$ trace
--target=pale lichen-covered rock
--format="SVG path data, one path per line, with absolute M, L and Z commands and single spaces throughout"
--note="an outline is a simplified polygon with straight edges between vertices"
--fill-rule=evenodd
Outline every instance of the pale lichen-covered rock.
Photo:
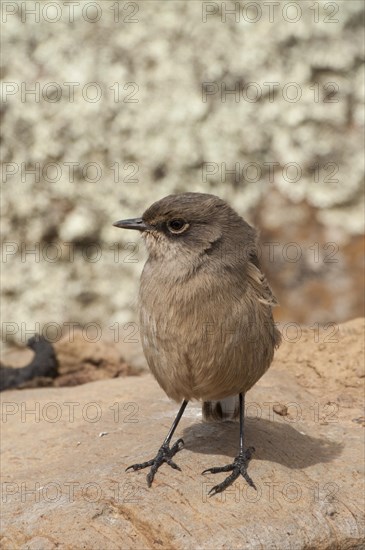
M 239 14 L 222 21 L 223 3 L 212 3 L 219 11 L 203 20 L 204 2 L 133 2 L 129 5 L 119 4 L 119 23 L 114 1 L 98 2 L 102 17 L 94 23 L 95 9 L 73 4 L 74 21 L 70 23 L 68 2 L 59 2 L 62 18 L 52 22 L 56 7 L 51 4 L 37 22 L 34 15 L 22 15 L 23 3 L 10 3 L 6 9 L 17 13 L 6 17 L 2 36 L 4 81 L 12 87 L 3 104 L 3 236 L 9 246 L 2 289 L 4 295 L 3 320 L 19 324 L 19 330 L 7 332 L 8 341 L 24 342 L 19 323 L 46 325 L 50 320 L 62 326 L 67 321 L 97 322 L 110 337 L 110 325 L 134 319 L 135 283 L 143 258 L 142 248 L 132 237 L 114 229 L 111 224 L 116 218 L 139 215 L 151 202 L 175 191 L 204 191 L 220 195 L 253 221 L 278 193 L 291 208 L 311 206 L 311 221 L 324 227 L 323 244 L 334 240 L 343 247 L 363 231 L 362 201 L 363 161 L 362 135 L 364 86 L 362 59 L 363 2 L 348 0 L 331 3 L 301 3 L 299 20 L 293 22 L 296 6 L 260 4 L 261 15 L 255 21 L 255 2 L 251 7 L 239 2 Z M 348 312 L 333 303 L 329 310 L 333 318 L 343 320 L 362 313 L 353 297 L 351 275 L 340 286 L 347 289 Z M 274 208 L 271 215 L 282 229 L 276 238 L 285 243 L 294 239 L 302 246 L 302 233 L 296 230 L 296 221 L 286 228 L 284 211 Z M 221 88 L 239 89 L 238 102 L 231 94 L 222 102 Z M 212 83 L 215 93 L 203 98 L 203 83 Z M 22 86 L 31 91 L 39 83 L 39 95 L 22 95 Z M 319 321 L 328 320 L 320 307 L 313 307 Z M 304 268 L 300 274 L 305 283 L 312 277 Z M 287 310 L 287 317 L 295 316 L 294 301 Z M 238 165 L 239 176 L 224 173 Z M 270 18 L 269 9 L 276 9 L 273 22 Z M 326 278 L 320 281 L 323 289 L 329 286 Z M 289 100 L 297 90 L 299 101 Z M 24 253 L 39 246 L 35 255 Z M 72 94 L 67 83 L 76 83 Z M 266 229 L 266 219 L 261 219 L 261 228 Z M 310 244 L 317 242 L 315 234 Z

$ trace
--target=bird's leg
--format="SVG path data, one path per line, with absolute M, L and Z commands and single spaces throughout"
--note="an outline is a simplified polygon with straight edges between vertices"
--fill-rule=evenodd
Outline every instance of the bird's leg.
M 244 452 L 244 394 L 239 393 L 240 420 L 240 432 L 239 455 L 235 458 L 233 463 L 222 467 L 215 467 L 207 469 L 202 472 L 204 474 L 209 473 L 232 472 L 223 482 L 213 487 L 209 492 L 209 497 L 224 491 L 229 486 L 241 475 L 247 482 L 251 486 L 256 489 L 256 486 L 250 477 L 247 472 L 247 467 L 255 449 L 251 446 Z
M 181 471 L 181 469 L 172 459 L 177 452 L 181 449 L 184 444 L 183 438 L 178 439 L 170 449 L 170 445 L 171 439 L 189 401 L 184 400 L 174 421 L 168 433 L 155 458 L 143 463 L 136 464 L 129 466 L 125 471 L 134 470 L 134 471 L 150 467 L 150 471 L 147 475 L 147 481 L 148 487 L 151 487 L 155 475 L 160 466 L 165 462 L 173 468 Z

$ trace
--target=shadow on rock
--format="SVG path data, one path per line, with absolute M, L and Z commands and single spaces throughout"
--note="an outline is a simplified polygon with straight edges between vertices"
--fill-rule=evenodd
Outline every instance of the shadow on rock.
M 265 460 L 281 464 L 291 469 L 298 469 L 305 468 L 318 463 L 325 463 L 330 462 L 341 454 L 343 447 L 341 443 L 331 441 L 327 439 L 317 438 L 302 433 L 291 424 L 279 421 L 275 422 L 269 420 L 246 418 L 245 423 L 245 447 L 254 446 L 256 451 L 253 459 L 260 460 Z M 200 423 L 187 427 L 184 431 L 183 436 L 185 444 L 185 448 L 195 453 L 209 454 L 214 455 L 220 454 L 234 457 L 238 454 L 239 434 L 239 424 L 231 422 L 223 423 Z

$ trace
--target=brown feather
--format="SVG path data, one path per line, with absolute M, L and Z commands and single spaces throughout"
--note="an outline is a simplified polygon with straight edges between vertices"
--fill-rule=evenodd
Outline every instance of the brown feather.
M 222 200 L 212 195 L 193 193 L 167 196 L 150 207 L 143 216 L 143 220 L 151 228 L 144 233 L 149 256 L 142 273 L 139 299 L 142 344 L 150 369 L 167 395 L 177 401 L 196 399 L 204 401 L 203 412 L 206 418 L 229 417 L 221 405 L 206 402 L 218 401 L 248 391 L 268 369 L 273 358 L 274 350 L 280 343 L 281 337 L 273 321 L 272 308 L 277 302 L 261 270 L 257 257 L 257 232 Z M 185 233 L 173 236 L 166 228 L 166 221 L 181 217 L 190 224 Z

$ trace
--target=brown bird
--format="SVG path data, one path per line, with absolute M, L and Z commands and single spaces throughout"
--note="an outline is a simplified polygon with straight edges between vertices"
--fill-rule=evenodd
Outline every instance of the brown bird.
M 141 218 L 122 220 L 115 223 L 116 227 L 141 231 L 148 251 L 148 257 L 142 273 L 139 295 L 140 328 L 143 348 L 149 367 L 159 384 L 169 397 L 182 404 L 174 422 L 155 458 L 146 462 L 130 466 L 127 470 L 151 467 L 147 477 L 149 488 L 159 467 L 165 462 L 175 469 L 181 470 L 172 459 L 184 444 L 181 438 L 170 447 L 171 439 L 189 401 L 195 399 L 203 401 L 203 419 L 208 420 L 231 420 L 239 417 L 240 423 L 239 454 L 230 465 L 207 469 L 203 473 L 232 472 L 227 478 L 210 491 L 211 495 L 221 492 L 242 474 L 250 486 L 255 486 L 247 472 L 247 466 L 255 448 L 244 449 L 244 395 L 270 367 L 275 349 L 282 339 L 273 321 L 272 308 L 277 302 L 260 268 L 257 246 L 257 232 L 224 201 L 214 195 L 197 193 L 183 193 L 166 197 L 156 202 L 145 211 Z

